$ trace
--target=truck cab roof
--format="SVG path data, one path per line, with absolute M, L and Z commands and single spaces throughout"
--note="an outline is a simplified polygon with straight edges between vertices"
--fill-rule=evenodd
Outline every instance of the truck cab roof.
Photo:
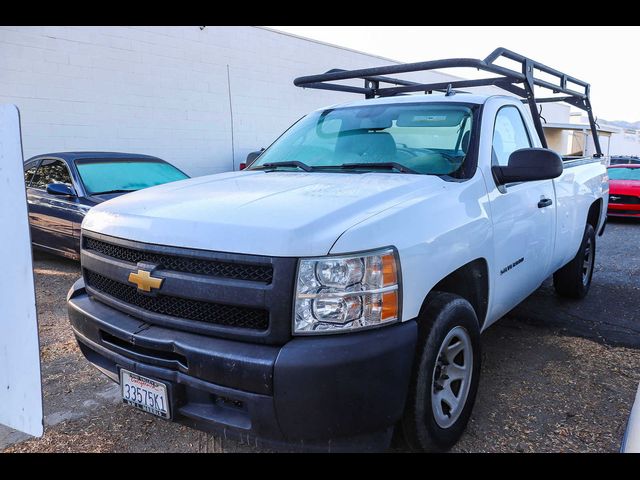
M 464 93 L 457 93 L 449 96 L 438 94 L 408 95 L 399 96 L 374 98 L 370 99 L 361 99 L 329 106 L 317 110 L 324 110 L 328 108 L 342 108 L 376 105 L 412 103 L 429 103 L 438 102 L 455 103 L 478 104 L 484 104 L 490 98 L 497 95 L 483 95 Z M 517 98 L 507 95 L 499 95 L 504 97 L 511 98 L 517 101 Z

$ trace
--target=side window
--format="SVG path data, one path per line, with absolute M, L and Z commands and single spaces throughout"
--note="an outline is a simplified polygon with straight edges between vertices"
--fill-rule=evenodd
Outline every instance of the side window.
M 48 184 L 55 183 L 64 183 L 72 186 L 72 181 L 67 166 L 62 160 L 43 160 L 41 164 L 32 179 L 31 187 L 44 189 Z
M 507 166 L 510 154 L 514 151 L 523 148 L 527 148 L 531 147 L 531 142 L 522 117 L 518 109 L 513 106 L 507 106 L 500 109 L 496 117 L 494 128 L 492 150 L 492 163 L 501 166 Z
M 37 165 L 37 161 L 25 165 L 24 175 L 25 181 L 25 186 L 28 187 L 35 173 Z

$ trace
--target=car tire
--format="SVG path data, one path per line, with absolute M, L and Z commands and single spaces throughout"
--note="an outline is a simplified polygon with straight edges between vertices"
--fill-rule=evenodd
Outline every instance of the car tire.
M 596 245 L 596 237 L 594 228 L 591 224 L 587 224 L 585 229 L 580 247 L 575 257 L 566 265 L 554 273 L 553 278 L 554 287 L 557 294 L 564 297 L 578 299 L 584 298 L 587 294 L 590 288 L 595 263 Z
M 429 295 L 419 319 L 419 332 L 416 355 L 407 399 L 401 425 L 405 444 L 413 451 L 445 451 L 451 448 L 461 436 L 467 424 L 474 404 L 479 381 L 481 357 L 480 352 L 480 331 L 477 316 L 471 304 L 462 297 L 449 293 L 437 292 Z

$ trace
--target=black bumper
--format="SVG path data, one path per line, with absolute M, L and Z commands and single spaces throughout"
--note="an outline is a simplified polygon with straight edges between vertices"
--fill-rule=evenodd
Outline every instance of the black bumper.
M 78 280 L 68 294 L 69 317 L 81 349 L 86 358 L 113 380 L 118 381 L 120 367 L 168 383 L 174 420 L 199 429 L 221 433 L 253 444 L 279 448 L 311 450 L 381 450 L 387 447 L 395 424 L 400 418 L 403 410 L 414 356 L 417 328 L 415 321 L 353 334 L 296 338 L 281 346 L 262 345 L 210 337 L 148 324 L 93 299 L 85 292 L 83 280 Z

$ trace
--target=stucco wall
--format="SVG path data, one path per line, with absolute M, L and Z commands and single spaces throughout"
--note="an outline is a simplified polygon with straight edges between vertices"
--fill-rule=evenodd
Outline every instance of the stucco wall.
M 248 152 L 270 144 L 282 131 L 307 112 L 326 105 L 357 98 L 350 94 L 301 89 L 292 85 L 294 77 L 322 72 L 332 68 L 358 68 L 393 63 L 388 60 L 255 27 L 136 27 L 0 27 L 0 102 L 16 103 L 21 110 L 25 158 L 46 152 L 76 150 L 107 150 L 144 153 L 163 157 L 194 176 L 228 170 L 242 162 Z M 445 76 L 434 73 L 420 78 L 443 80 Z

